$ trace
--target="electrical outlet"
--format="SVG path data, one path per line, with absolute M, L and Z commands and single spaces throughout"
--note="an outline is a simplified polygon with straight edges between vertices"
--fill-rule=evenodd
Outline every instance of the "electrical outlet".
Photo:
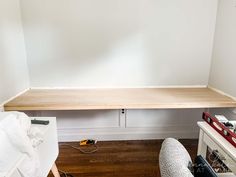
M 119 124 L 121 128 L 125 128 L 126 126 L 126 118 L 127 110 L 125 109 L 121 109 L 119 115 Z

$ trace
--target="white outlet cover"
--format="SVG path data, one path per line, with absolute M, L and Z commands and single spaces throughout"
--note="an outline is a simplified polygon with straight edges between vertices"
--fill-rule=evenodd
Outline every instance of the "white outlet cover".
M 0 112 L 4 112 L 4 108 L 1 104 L 0 107 Z

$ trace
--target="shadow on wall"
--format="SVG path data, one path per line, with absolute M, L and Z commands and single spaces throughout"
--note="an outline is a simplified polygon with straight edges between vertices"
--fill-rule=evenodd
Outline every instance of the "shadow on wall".
M 6 8 L 0 9 L 0 27 L 1 25 L 0 34 L 0 104 L 21 91 L 28 87 L 28 73 L 26 63 L 25 47 L 24 44 L 22 27 L 19 18 L 18 14 L 19 10 L 17 4 L 16 5 L 12 2 L 7 3 L 3 5 Z
M 167 1 L 123 0 L 119 1 L 107 0 L 102 0 L 98 1 L 90 0 L 85 1 L 81 0 L 64 0 L 60 1 L 54 0 L 47 1 L 45 0 L 39 1 L 21 0 L 22 11 L 31 80 L 31 86 L 62 86 L 103 87 L 169 85 L 204 85 L 207 83 L 211 49 L 211 32 L 213 32 L 214 22 L 212 16 L 214 16 L 215 3 L 210 3 L 206 4 L 204 0 L 198 1 L 193 1 L 182 0 L 177 2 Z

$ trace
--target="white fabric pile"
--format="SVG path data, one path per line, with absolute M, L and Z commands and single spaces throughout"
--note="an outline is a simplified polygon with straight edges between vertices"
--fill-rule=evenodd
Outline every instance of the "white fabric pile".
M 0 112 L 0 132 L 2 136 L 7 138 L 9 143 L 8 146 L 14 147 L 17 151 L 21 153 L 27 155 L 24 161 L 25 162 L 20 164 L 17 168 L 21 175 L 25 177 L 39 177 L 40 175 L 40 168 L 39 159 L 35 149 L 43 140 L 42 138 L 42 134 L 39 129 L 35 127 L 31 128 L 31 120 L 26 114 L 18 112 Z M 9 157 L 7 157 L 12 155 L 7 153 L 9 152 L 4 152 L 2 151 L 7 151 L 5 144 L 0 144 L 0 169 L 4 169 L 2 167 L 5 163 L 9 163 Z

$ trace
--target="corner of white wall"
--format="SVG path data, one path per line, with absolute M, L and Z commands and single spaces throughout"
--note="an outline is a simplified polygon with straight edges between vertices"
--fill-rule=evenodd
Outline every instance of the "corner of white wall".
M 20 21 L 22 29 L 23 40 L 24 46 L 25 59 L 26 65 L 27 74 L 27 78 L 26 78 L 28 83 L 27 84 L 28 88 L 32 87 L 31 86 L 31 82 L 30 77 L 31 79 L 30 75 L 29 66 L 28 55 L 26 43 L 25 32 L 23 17 L 22 10 L 23 12 L 22 7 L 22 3 L 23 2 L 19 1 L 20 15 Z
M 208 77 L 208 86 L 211 87 L 209 84 L 210 84 L 211 77 L 212 73 L 213 57 L 215 44 L 215 39 L 216 33 L 215 35 L 216 31 L 217 19 L 219 8 L 219 0 L 217 0 L 217 7 L 215 19 L 214 33 L 213 36 L 212 45 L 211 54 L 210 65 Z
M 3 46 L 3 51 L 6 51 L 6 53 L 1 53 L 0 59 L 1 57 L 1 65 L 4 69 L 0 70 L 1 75 L 2 77 L 0 78 L 2 86 L 0 92 L 0 105 L 3 105 L 10 100 L 16 96 L 14 95 L 19 95 L 29 88 L 30 84 L 29 69 L 27 62 L 27 58 L 25 44 L 25 37 L 24 35 L 21 15 L 20 0 L 9 1 L 5 1 L 0 2 L 3 7 L 3 11 L 1 8 L 1 22 L 3 21 L 3 31 L 0 32 L 0 37 L 4 36 L 3 41 L 1 48 L 1 50 Z M 0 41 L 2 42 L 2 37 Z
M 223 91 L 210 85 L 208 85 L 208 88 L 214 91 L 219 93 L 220 94 L 224 95 L 236 101 L 236 97 L 233 96 L 227 93 L 226 93 Z
M 14 99 L 20 95 L 24 93 L 30 89 L 31 88 L 28 88 L 20 92 L 14 96 L 5 101 L 1 103 L 0 104 L 0 112 L 4 112 L 4 105 L 8 102 Z

